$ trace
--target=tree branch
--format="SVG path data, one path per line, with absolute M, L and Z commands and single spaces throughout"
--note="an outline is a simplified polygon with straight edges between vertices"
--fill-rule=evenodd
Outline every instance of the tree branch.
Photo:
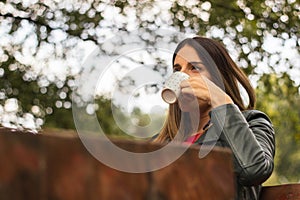
M 77 37 L 84 41 L 91 41 L 95 43 L 95 44 L 99 44 L 96 38 L 89 35 L 88 36 L 87 38 L 81 38 L 81 32 L 75 33 L 75 31 L 69 30 L 64 30 L 64 29 L 60 27 L 54 28 L 52 27 L 48 24 L 42 20 L 33 20 L 33 19 L 29 17 L 25 17 L 15 16 L 12 14 L 11 13 L 3 14 L 0 13 L 0 17 L 9 18 L 14 18 L 12 19 L 20 21 L 22 20 L 26 20 L 38 26 L 45 26 L 48 30 L 52 31 L 53 30 L 60 30 L 64 31 L 70 36 Z

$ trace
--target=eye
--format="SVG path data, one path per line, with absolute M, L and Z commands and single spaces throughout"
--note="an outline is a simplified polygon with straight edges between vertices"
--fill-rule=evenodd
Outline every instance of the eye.
M 201 71 L 204 69 L 200 66 L 196 65 L 192 65 L 191 70 L 200 72 Z
M 174 66 L 173 68 L 173 72 L 176 72 L 181 70 L 181 67 L 179 66 Z

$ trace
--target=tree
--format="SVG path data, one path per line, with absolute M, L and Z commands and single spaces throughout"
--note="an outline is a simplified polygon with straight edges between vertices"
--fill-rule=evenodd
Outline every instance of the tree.
M 285 72 L 283 75 L 279 76 L 275 74 L 270 74 L 266 75 L 260 80 L 257 92 L 258 99 L 258 103 L 257 105 L 258 109 L 265 110 L 272 120 L 276 134 L 276 145 L 275 170 L 276 182 L 285 183 L 289 181 L 298 182 L 300 175 L 299 170 L 300 164 L 299 160 L 300 156 L 300 117 L 300 109 L 299 111 L 300 96 L 298 90 L 292 86 L 295 84 Z

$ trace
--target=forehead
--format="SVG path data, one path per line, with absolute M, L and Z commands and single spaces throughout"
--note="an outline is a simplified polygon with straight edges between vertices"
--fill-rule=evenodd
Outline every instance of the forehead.
M 195 49 L 194 48 L 187 45 L 186 45 L 180 49 L 177 54 L 175 58 L 174 63 L 175 64 L 179 62 L 184 62 L 199 61 L 201 60 L 198 55 Z

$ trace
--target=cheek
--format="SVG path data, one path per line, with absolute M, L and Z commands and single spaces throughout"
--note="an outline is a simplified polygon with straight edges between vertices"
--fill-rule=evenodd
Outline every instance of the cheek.
M 204 76 L 211 81 L 213 81 L 211 75 L 206 71 L 202 73 L 199 73 L 203 76 Z
M 205 69 L 206 70 L 190 70 L 187 72 L 186 73 L 190 76 L 198 76 L 202 75 L 200 76 L 205 76 L 206 78 L 211 79 L 211 76 L 209 72 Z
M 196 77 L 202 75 L 202 73 L 198 71 L 191 71 L 187 73 L 190 77 Z

